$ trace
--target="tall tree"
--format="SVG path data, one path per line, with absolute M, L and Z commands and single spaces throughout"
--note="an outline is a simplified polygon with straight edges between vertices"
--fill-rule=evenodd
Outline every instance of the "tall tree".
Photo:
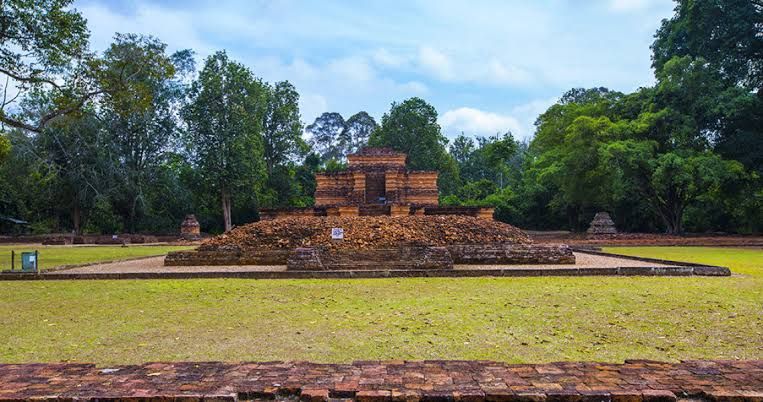
M 368 143 L 373 146 L 387 146 L 406 153 L 410 167 L 414 169 L 437 169 L 441 164 L 442 159 L 447 155 L 446 148 L 447 140 L 441 132 L 441 128 L 437 122 L 438 114 L 434 107 L 419 97 L 414 97 L 399 103 L 393 102 L 390 111 L 383 115 L 379 128 L 372 133 Z
M 104 54 L 101 86 L 114 89 L 105 93 L 101 105 L 101 114 L 107 131 L 111 136 L 111 144 L 117 169 L 116 173 L 122 183 L 121 194 L 122 208 L 127 214 L 127 226 L 131 231 L 135 230 L 138 216 L 145 203 L 145 192 L 148 185 L 152 181 L 172 138 L 177 134 L 177 121 L 176 110 L 184 94 L 178 76 L 181 72 L 174 62 L 180 67 L 188 67 L 191 52 L 183 52 L 177 57 L 166 54 L 166 45 L 156 38 L 132 34 L 117 34 L 114 42 Z M 132 76 L 131 81 L 125 82 L 123 76 Z
M 101 93 L 102 89 L 96 88 L 93 73 L 97 66 L 88 50 L 88 32 L 85 20 L 75 9 L 71 9 L 71 0 L 5 0 L 0 3 L 0 90 L 2 97 L 0 108 L 0 122 L 11 127 L 40 132 L 48 122 L 61 115 L 75 111 L 92 97 Z M 18 99 L 33 91 L 52 91 L 52 101 L 49 107 L 33 119 L 26 119 L 14 111 Z
M 459 165 L 459 167 L 462 171 L 469 161 L 472 155 L 476 149 L 474 140 L 470 137 L 468 137 L 462 132 L 453 142 L 450 146 L 449 151 Z
M 316 118 L 313 124 L 309 125 L 306 129 L 312 136 L 311 143 L 315 151 L 321 156 L 322 162 L 326 163 L 330 160 L 342 162 L 346 160 L 347 155 L 354 153 L 366 146 L 370 135 L 378 126 L 373 118 L 364 111 L 355 114 L 345 121 L 341 114 L 334 112 L 327 112 Z
M 664 88 L 666 84 L 674 84 L 671 91 L 683 95 L 681 99 L 673 98 L 672 106 L 678 107 L 682 112 L 691 109 L 692 120 L 700 123 L 699 130 L 712 134 L 710 141 L 722 156 L 739 160 L 748 167 L 763 174 L 763 75 L 763 2 L 759 0 L 677 0 L 674 15 L 669 19 L 665 19 L 655 35 L 655 40 L 651 47 L 653 66 L 660 82 L 658 86 Z M 677 83 L 670 76 L 686 77 L 685 81 Z M 693 72 L 693 77 L 687 77 L 682 68 Z
M 379 127 L 374 118 L 364 111 L 361 111 L 348 118 L 344 125 L 344 129 L 341 136 L 346 144 L 345 149 L 345 156 L 357 152 L 362 148 L 368 144 L 371 133 Z
M 763 96 L 763 1 L 756 0 L 676 0 L 675 14 L 669 19 L 665 19 L 655 35 L 655 40 L 651 47 L 653 51 L 653 67 L 658 71 L 673 58 L 687 56 L 704 59 L 729 83 L 733 85 L 739 84 L 753 91 L 760 91 L 759 95 Z
M 637 185 L 633 188 L 649 201 L 664 223 L 667 233 L 678 234 L 683 233 L 685 212 L 688 206 L 704 194 L 714 192 L 732 182 L 742 182 L 750 179 L 739 162 L 725 160 L 712 152 L 676 151 L 658 153 L 656 144 L 651 141 L 625 140 L 616 141 L 606 145 L 606 151 L 616 161 L 617 167 L 622 168 L 626 176 L 632 179 Z
M 275 84 L 272 88 L 268 86 L 268 100 L 263 120 L 264 156 L 268 175 L 272 174 L 275 167 L 286 163 L 296 157 L 305 153 L 307 149 L 307 145 L 302 137 L 302 124 L 300 120 L 299 105 L 299 95 L 294 86 L 286 80 Z
M 446 147 L 448 140 L 441 132 L 441 128 L 437 122 L 438 115 L 436 109 L 421 98 L 414 97 L 399 103 L 393 102 L 390 111 L 384 114 L 380 125 L 371 135 L 369 139 L 369 146 L 386 146 L 408 154 L 408 164 L 412 169 L 431 170 L 436 170 L 440 171 L 439 182 L 440 190 L 447 194 L 452 193 L 457 186 L 459 181 L 457 164 L 447 152 Z
M 193 160 L 200 172 L 200 179 L 205 188 L 219 194 L 225 231 L 232 229 L 231 211 L 234 194 L 241 192 L 252 192 L 263 179 L 263 151 L 262 130 L 269 94 L 268 88 L 259 80 L 255 78 L 250 70 L 238 63 L 230 60 L 225 52 L 217 52 L 206 60 L 197 80 L 192 83 L 189 93 L 189 103 L 182 109 L 182 115 L 188 126 L 187 139 Z
M 58 192 L 59 206 L 70 210 L 72 227 L 75 233 L 81 233 L 88 213 L 98 195 L 108 191 L 108 187 L 115 185 L 110 176 L 111 162 L 108 158 L 109 140 L 93 110 L 86 110 L 82 113 L 67 115 L 51 123 L 35 138 L 35 142 L 45 163 L 59 178 Z
M 306 131 L 312 135 L 311 143 L 314 151 L 320 156 L 322 161 L 326 161 L 332 159 L 338 160 L 342 159 L 346 144 L 343 144 L 341 136 L 345 129 L 345 121 L 341 114 L 334 112 L 325 112 L 316 118 L 314 122 L 306 127 Z

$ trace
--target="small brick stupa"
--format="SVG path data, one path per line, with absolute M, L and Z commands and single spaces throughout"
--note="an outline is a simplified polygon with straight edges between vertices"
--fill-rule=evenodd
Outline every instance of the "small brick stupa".
M 196 218 L 194 214 L 187 214 L 185 218 L 181 224 L 180 234 L 182 239 L 189 240 L 196 240 L 200 239 L 200 225 Z
M 617 234 L 617 230 L 613 221 L 610 216 L 608 212 L 598 212 L 593 219 L 587 232 L 589 234 L 597 235 L 610 234 Z

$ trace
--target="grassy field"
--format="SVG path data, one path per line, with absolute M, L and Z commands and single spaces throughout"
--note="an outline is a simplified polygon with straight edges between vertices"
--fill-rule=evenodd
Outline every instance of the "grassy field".
M 21 269 L 21 259 L 20 255 L 22 251 L 39 251 L 39 266 L 41 270 L 49 269 L 57 266 L 134 258 L 138 257 L 163 255 L 170 251 L 189 249 L 194 247 L 184 246 L 174 246 L 132 245 L 128 247 L 114 246 L 44 246 L 37 244 L 31 245 L 6 245 L 0 246 L 0 270 L 10 269 L 11 259 L 11 249 L 16 251 L 15 269 Z
M 692 358 L 763 359 L 763 250 L 688 248 L 618 248 L 610 251 L 647 256 L 728 265 L 736 274 L 731 277 L 559 277 L 537 278 L 410 278 L 355 280 L 140 280 L 106 281 L 0 282 L 0 299 L 4 304 L 0 322 L 0 362 L 33 362 L 74 361 L 106 364 L 166 360 L 308 360 L 324 362 L 345 362 L 361 359 L 487 359 L 514 362 L 539 362 L 569 360 L 621 361 L 627 358 L 646 358 L 672 361 Z

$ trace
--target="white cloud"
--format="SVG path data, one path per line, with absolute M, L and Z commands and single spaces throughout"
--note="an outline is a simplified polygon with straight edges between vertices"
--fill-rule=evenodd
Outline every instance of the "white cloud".
M 314 118 L 325 112 L 328 111 L 328 102 L 324 96 L 312 93 L 301 93 L 299 102 L 300 112 L 306 125 L 312 123 Z M 307 120 L 304 116 L 311 116 L 313 119 Z
M 535 77 L 526 70 L 496 58 L 492 58 L 487 61 L 481 58 L 473 59 L 469 57 L 454 58 L 432 47 L 426 46 L 419 48 L 416 58 L 417 65 L 420 71 L 444 82 L 461 83 L 471 83 L 491 86 L 518 86 L 532 83 Z M 394 56 L 404 60 L 404 56 Z
M 511 131 L 517 140 L 529 139 L 534 135 L 535 129 L 534 123 L 538 116 L 544 112 L 559 99 L 555 98 L 538 99 L 513 107 L 505 114 L 484 111 L 473 107 L 462 107 L 450 110 L 441 115 L 438 121 L 442 128 L 445 135 L 452 138 L 463 132 L 467 135 L 479 135 L 486 136 Z
M 203 56 L 210 54 L 213 50 L 212 46 L 202 39 L 193 25 L 194 14 L 184 10 L 163 8 L 149 3 L 136 3 L 133 14 L 128 17 L 114 12 L 103 5 L 95 4 L 87 4 L 77 9 L 85 16 L 91 35 L 91 46 L 96 50 L 100 51 L 104 50 L 111 44 L 115 33 L 133 33 L 151 35 L 168 44 L 170 50 L 176 50 L 190 48 Z
M 487 66 L 485 76 L 488 81 L 498 84 L 520 85 L 530 83 L 533 79 L 532 75 L 527 71 L 521 68 L 515 66 L 507 65 L 497 60 L 492 60 Z
M 383 3 L 363 2 L 348 8 L 345 2 L 329 0 L 322 2 L 219 0 L 216 4 L 201 2 L 191 8 L 145 0 L 118 0 L 107 5 L 97 0 L 75 0 L 75 6 L 86 16 L 92 35 L 92 48 L 102 50 L 111 42 L 114 32 L 134 32 L 154 35 L 168 44 L 169 50 L 193 48 L 201 58 L 219 49 L 226 49 L 232 58 L 242 62 L 266 81 L 291 80 L 302 96 L 302 117 L 308 123 L 325 110 L 347 114 L 365 110 L 377 118 L 387 111 L 391 102 L 426 93 L 426 100 L 441 110 L 448 110 L 450 125 L 479 130 L 482 136 L 509 129 L 519 138 L 532 135 L 534 120 L 549 104 L 548 96 L 576 87 L 605 86 L 625 92 L 653 82 L 649 46 L 660 19 L 670 15 L 673 5 L 670 0 L 619 0 L 530 2 L 519 0 L 496 2 L 462 2 L 450 0 L 402 2 L 391 8 Z
M 449 58 L 443 53 L 431 47 L 420 47 L 418 53 L 418 63 L 423 69 L 433 74 L 437 77 L 444 80 L 450 80 L 454 78 L 453 68 Z
M 348 57 L 332 60 L 327 65 L 327 69 L 332 73 L 342 78 L 356 82 L 367 82 L 376 78 L 376 73 L 366 60 L 360 57 Z
M 338 58 L 322 63 L 310 62 L 300 58 L 288 62 L 276 57 L 257 58 L 246 55 L 231 54 L 233 58 L 240 60 L 252 68 L 255 74 L 269 81 L 290 80 L 301 94 L 300 109 L 303 121 L 308 125 L 323 112 L 340 112 L 346 117 L 363 110 L 378 118 L 388 107 L 391 102 L 427 93 L 429 89 L 426 84 L 416 80 L 398 81 L 380 74 L 366 57 L 358 56 Z
M 424 84 L 420 82 L 416 81 L 410 81 L 400 85 L 400 88 L 411 93 L 416 94 L 424 94 L 428 92 L 428 87 Z
M 556 97 L 550 97 L 552 98 L 538 99 L 522 104 L 511 109 L 510 114 L 511 115 L 516 117 L 520 124 L 520 130 L 514 133 L 516 139 L 529 139 L 534 135 L 535 131 L 534 123 L 538 116 L 546 111 L 551 106 L 557 102 L 558 98 Z
M 445 112 L 439 119 L 439 123 L 442 127 L 446 135 L 453 137 L 463 132 L 468 135 L 476 134 L 481 135 L 493 135 L 497 133 L 503 133 L 508 130 L 517 133 L 521 131 L 520 125 L 517 119 L 511 116 L 502 115 L 473 108 L 467 107 L 462 107 Z
M 398 68 L 403 66 L 408 63 L 407 59 L 397 54 L 393 54 L 393 53 L 384 48 L 380 48 L 373 52 L 372 57 L 373 61 L 381 66 Z

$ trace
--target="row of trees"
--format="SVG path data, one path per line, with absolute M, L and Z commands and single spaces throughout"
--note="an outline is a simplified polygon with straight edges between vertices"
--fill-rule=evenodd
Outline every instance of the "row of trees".
M 494 175 L 504 171 L 494 168 L 491 182 L 483 180 L 464 185 L 455 203 L 495 202 L 506 219 L 528 227 L 584 229 L 597 209 L 611 211 L 620 227 L 627 230 L 681 232 L 685 230 L 759 232 L 763 226 L 763 191 L 761 185 L 763 170 L 763 2 L 747 0 L 715 0 L 701 1 L 679 0 L 672 18 L 663 21 L 652 46 L 656 85 L 627 94 L 602 88 L 570 90 L 536 120 L 536 135 L 522 153 L 521 174 L 513 177 L 509 190 L 491 191 L 496 182 Z M 451 148 L 451 154 L 461 155 L 472 145 L 468 139 L 458 138 Z M 482 144 L 471 153 L 479 160 L 489 148 Z M 461 172 L 471 169 L 467 162 L 460 162 Z
M 393 147 L 408 154 L 410 168 L 440 170 L 441 203 L 453 205 L 489 205 L 497 207 L 497 218 L 526 228 L 582 230 L 596 211 L 609 210 L 622 229 L 644 231 L 760 231 L 763 224 L 763 118 L 761 4 L 742 0 L 678 1 L 674 17 L 663 22 L 652 47 L 657 85 L 626 94 L 604 88 L 572 89 L 536 120 L 536 136 L 529 142 L 517 142 L 509 132 L 487 137 L 459 136 L 451 142 L 443 135 L 435 108 L 419 97 L 392 104 L 379 123 L 362 110 L 346 119 L 338 113 L 325 113 L 304 128 L 298 109 L 298 91 L 288 82 L 267 83 L 222 51 L 207 57 L 198 73 L 190 49 L 168 54 L 165 44 L 155 38 L 133 34 L 119 35 L 102 55 L 88 51 L 86 22 L 62 0 L 30 2 L 11 0 L 1 4 L 0 73 L 6 76 L 0 123 L 0 230 L 13 231 L 7 217 L 29 221 L 34 231 L 120 232 L 125 231 L 173 232 L 185 213 L 196 213 L 205 230 L 220 231 L 256 219 L 259 207 L 311 206 L 315 171 L 342 169 L 348 155 L 365 145 Z

